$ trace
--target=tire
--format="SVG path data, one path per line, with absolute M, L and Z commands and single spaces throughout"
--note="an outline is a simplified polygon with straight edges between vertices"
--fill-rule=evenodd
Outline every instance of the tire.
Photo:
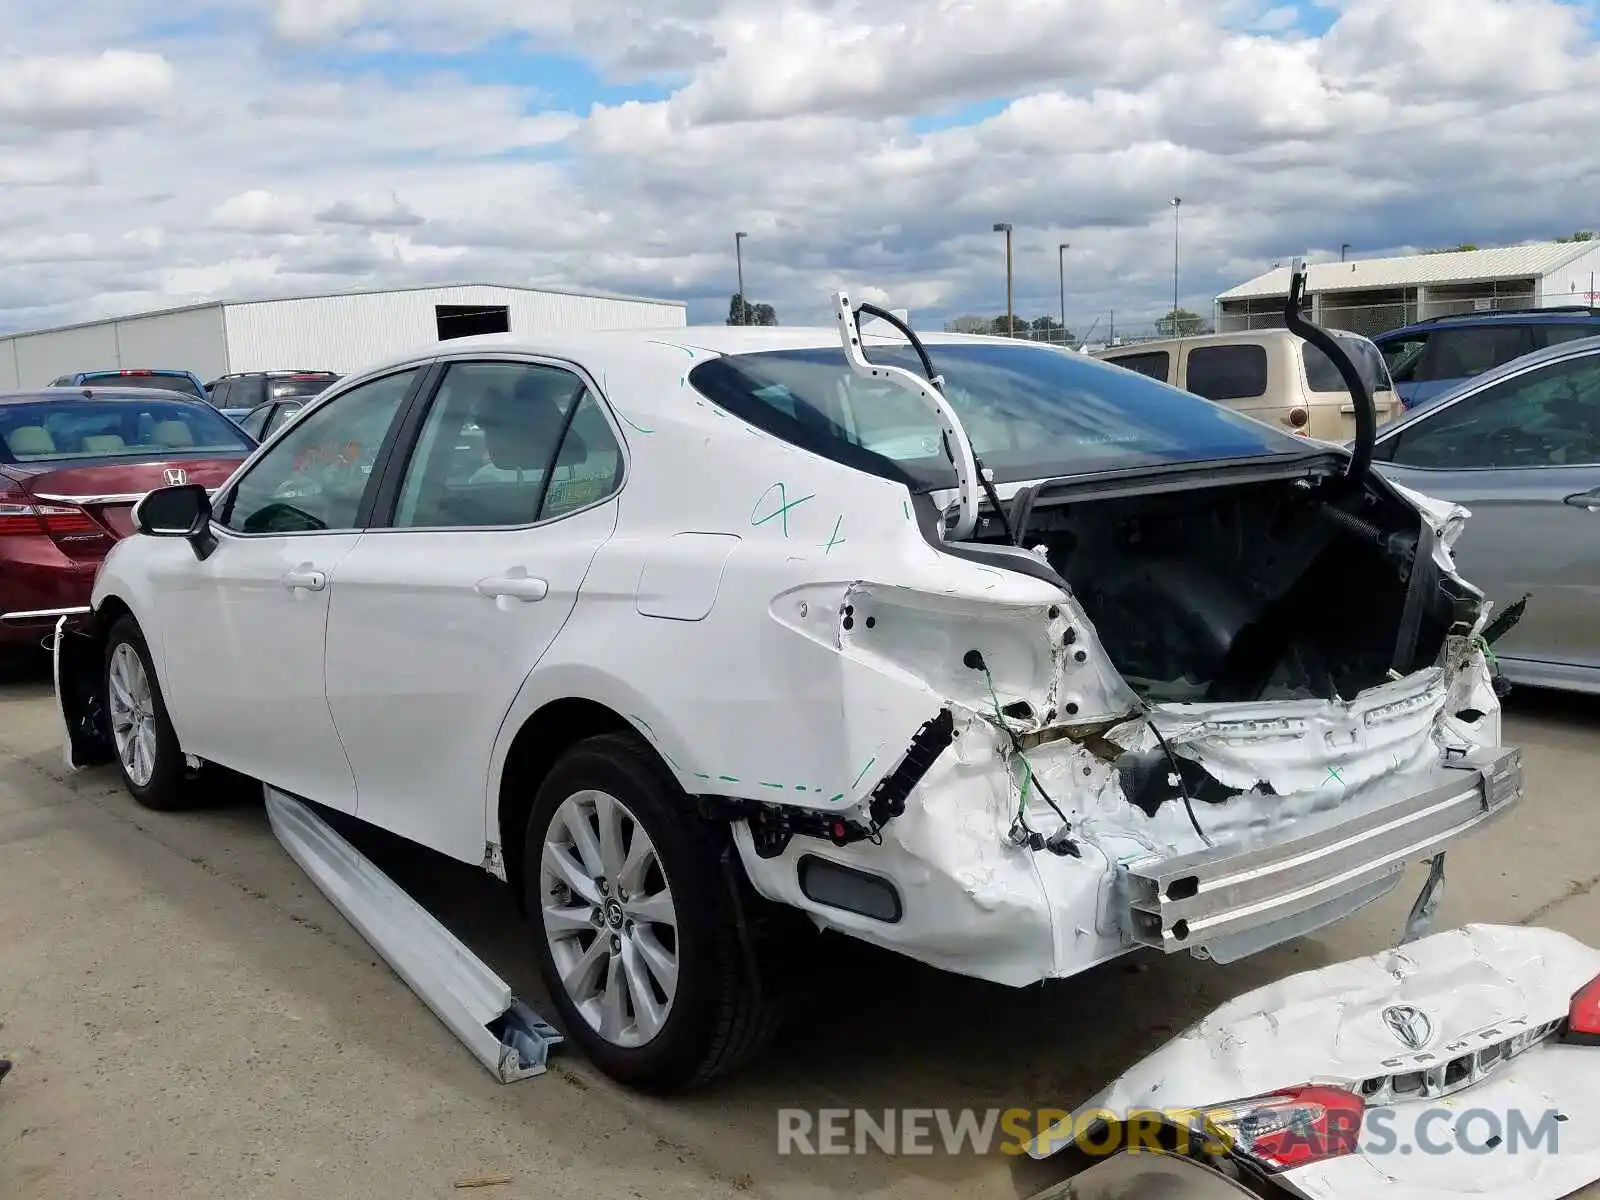
M 142 807 L 162 812 L 193 807 L 196 791 L 162 697 L 148 646 L 134 617 L 125 615 L 113 625 L 106 642 L 103 678 L 105 688 L 107 717 L 112 729 L 114 755 L 126 789 Z M 119 693 L 133 698 L 132 712 L 119 697 Z M 117 724 L 132 715 L 132 721 L 119 732 Z M 135 752 L 128 748 L 136 743 L 140 748 Z M 140 694 L 139 681 L 142 677 L 144 691 Z
M 527 825 L 522 885 L 540 968 L 565 1030 L 607 1076 L 643 1090 L 666 1092 L 693 1087 L 739 1066 L 760 1050 L 778 1029 L 782 1007 L 776 992 L 763 986 L 741 869 L 723 854 L 736 855 L 725 827 L 714 826 L 694 812 L 688 798 L 648 749 L 628 735 L 605 735 L 580 742 L 558 760 L 536 794 Z M 617 850 L 608 856 L 601 848 L 602 813 L 615 820 Z M 572 831 L 580 822 L 589 832 L 584 851 Z M 677 969 L 670 974 L 654 968 L 670 959 Z M 653 853 L 639 854 L 641 832 Z M 601 866 L 604 884 L 594 881 L 594 865 Z M 607 877 L 605 864 L 625 864 Z M 663 981 L 675 979 L 669 994 Z

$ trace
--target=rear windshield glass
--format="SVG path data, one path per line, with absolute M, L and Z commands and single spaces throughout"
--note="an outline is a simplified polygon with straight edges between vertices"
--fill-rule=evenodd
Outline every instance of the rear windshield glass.
M 949 398 L 986 467 L 1002 482 L 1156 465 L 1305 452 L 1305 443 L 1194 395 L 1084 356 L 1029 345 L 943 344 L 927 348 Z M 761 352 L 717 358 L 693 368 L 689 382 L 719 406 L 788 441 L 863 470 L 933 489 L 955 485 L 955 473 L 943 451 L 938 426 L 921 402 L 902 388 L 864 379 L 848 369 L 840 349 Z M 922 373 L 915 352 L 904 345 L 869 349 L 873 361 Z
M 154 373 L 126 375 L 112 372 L 87 376 L 83 379 L 86 385 L 92 385 L 158 389 L 176 392 L 204 399 L 203 393 L 187 375 Z
M 1374 344 L 1364 338 L 1338 337 L 1338 343 L 1354 363 L 1361 378 L 1373 392 L 1392 390 L 1392 383 L 1382 354 Z M 1309 390 L 1316 392 L 1349 392 L 1334 364 L 1319 348 L 1309 342 L 1303 342 L 1302 353 Z
M 236 425 L 211 407 L 180 401 L 161 401 L 71 399 L 0 405 L 0 442 L 12 462 L 36 462 L 81 459 L 126 458 L 163 458 L 177 455 L 206 453 L 231 455 L 247 453 L 254 444 Z
M 328 388 L 336 380 L 329 378 L 319 379 L 274 379 L 269 381 L 270 399 L 277 400 L 292 397 L 309 397 L 317 395 Z

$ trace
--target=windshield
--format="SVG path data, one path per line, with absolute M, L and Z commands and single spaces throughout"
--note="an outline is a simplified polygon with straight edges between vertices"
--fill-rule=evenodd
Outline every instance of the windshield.
M 116 372 L 100 373 L 84 376 L 84 385 L 91 385 L 158 389 L 181 393 L 201 399 L 205 398 L 197 385 L 185 374 L 152 372 L 128 374 Z
M 1374 393 L 1393 390 L 1390 375 L 1382 354 L 1374 344 L 1365 338 L 1335 334 L 1340 346 L 1352 360 L 1360 377 Z M 1312 343 L 1302 342 L 1302 352 L 1308 387 L 1313 392 L 1348 392 L 1343 380 L 1331 359 Z
M 217 411 L 204 405 L 175 400 L 96 400 L 80 398 L 0 405 L 0 439 L 12 462 L 44 462 L 78 459 L 132 458 L 153 459 L 192 454 L 244 455 L 254 446 L 244 432 Z
M 938 344 L 927 347 L 936 369 L 945 379 L 945 395 L 965 425 L 975 451 L 998 482 L 1187 462 L 1305 453 L 1304 442 L 1197 396 L 1077 354 L 1024 345 Z M 862 378 L 850 371 L 839 348 L 736 354 L 704 362 L 690 371 L 690 383 L 713 402 L 779 437 L 839 461 L 927 489 L 954 486 L 955 472 L 942 450 L 939 427 L 921 401 L 899 387 Z M 869 348 L 872 361 L 922 373 L 915 352 L 906 346 Z

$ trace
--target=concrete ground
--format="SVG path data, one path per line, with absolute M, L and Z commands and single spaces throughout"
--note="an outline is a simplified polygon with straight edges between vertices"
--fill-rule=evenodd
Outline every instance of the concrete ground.
M 8 1200 L 215 1197 L 627 1197 L 953 1197 L 1008 1200 L 1031 1189 L 1012 1159 L 966 1157 L 779 1157 L 776 1108 L 1073 1106 L 1142 1054 L 1224 999 L 1287 973 L 1392 945 L 1420 881 L 1420 870 L 1383 901 L 1323 933 L 1230 967 L 1153 955 L 1109 965 L 1070 982 L 1016 991 L 942 975 L 891 955 L 832 940 L 816 956 L 824 1003 L 756 1066 L 704 1094 L 668 1103 L 617 1089 L 568 1049 L 545 1077 L 499 1086 L 371 951 L 277 846 L 258 801 L 239 801 L 202 812 L 167 816 L 138 809 L 108 769 L 72 776 L 63 769 L 47 673 L 36 669 L 0 679 L 0 1054 L 18 1065 L 0 1089 L 0 1195 Z M 1527 693 L 1512 702 L 1506 736 L 1526 749 L 1531 794 L 1518 815 L 1454 853 L 1437 929 L 1469 921 L 1546 924 L 1600 944 L 1599 703 Z M 483 874 L 375 836 L 362 845 L 539 1006 L 544 1001 L 509 898 Z M 510 1181 L 469 1191 L 460 1185 L 488 1175 Z

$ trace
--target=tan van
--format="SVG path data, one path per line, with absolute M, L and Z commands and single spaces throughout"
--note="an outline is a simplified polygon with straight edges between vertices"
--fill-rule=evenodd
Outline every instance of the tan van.
M 1283 328 L 1159 340 L 1112 348 L 1096 354 L 1103 360 L 1168 383 L 1263 420 L 1283 425 L 1296 434 L 1336 442 L 1350 441 L 1355 435 L 1354 403 L 1334 364 L 1316 347 Z M 1373 391 L 1379 426 L 1400 413 L 1401 406 L 1380 351 L 1369 339 L 1346 331 L 1331 330 Z

